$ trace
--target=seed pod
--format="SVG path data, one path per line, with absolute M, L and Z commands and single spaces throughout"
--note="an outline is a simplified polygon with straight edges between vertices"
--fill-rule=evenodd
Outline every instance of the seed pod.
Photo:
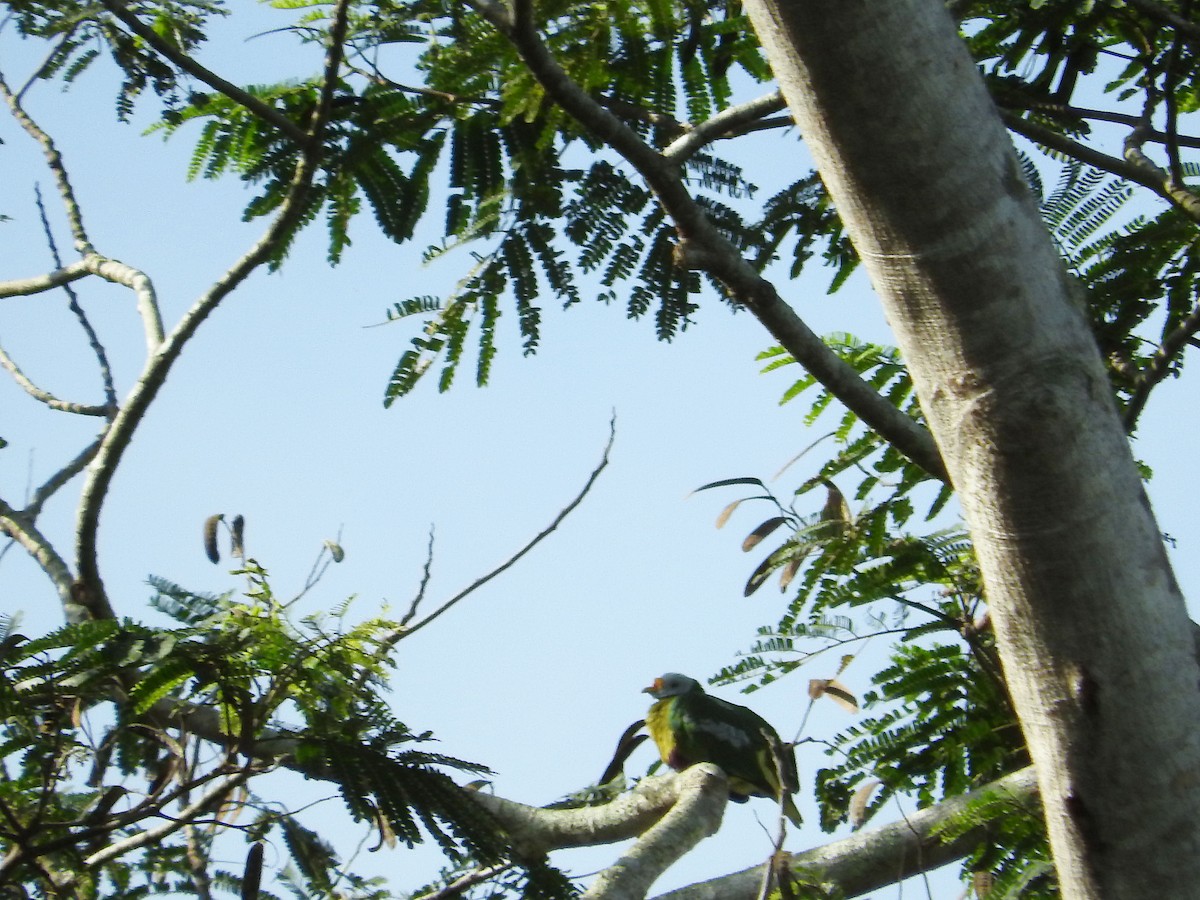
M 217 541 L 218 524 L 223 520 L 223 514 L 214 514 L 205 520 L 203 532 L 204 548 L 206 554 L 210 561 L 215 564 L 219 563 L 220 557 Z
M 231 555 L 239 559 L 245 560 L 244 535 L 244 518 L 240 513 L 233 518 L 231 526 Z
M 258 900 L 263 865 L 264 845 L 260 840 L 250 845 L 248 852 L 242 881 L 241 892 L 241 900 Z

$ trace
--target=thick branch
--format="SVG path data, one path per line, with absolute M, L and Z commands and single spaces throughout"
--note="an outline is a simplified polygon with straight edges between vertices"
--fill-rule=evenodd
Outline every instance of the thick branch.
M 728 780 L 719 768 L 710 764 L 699 764 L 688 769 L 673 778 L 673 786 L 677 792 L 677 798 L 665 816 L 642 835 L 630 850 L 600 873 L 594 883 L 583 896 L 592 900 L 642 900 L 655 880 L 703 839 L 715 833 L 720 825 L 724 809 L 728 801 Z
M 674 222 L 682 240 L 676 263 L 706 270 L 725 285 L 735 299 L 747 307 L 794 358 L 864 422 L 922 468 L 937 478 L 946 479 L 944 464 L 928 431 L 884 398 L 820 340 L 768 282 L 729 243 L 690 194 L 676 165 L 649 146 L 629 127 L 571 80 L 536 34 L 528 2 L 518 2 L 515 15 L 497 0 L 469 0 L 470 5 L 511 41 L 549 96 L 598 139 L 604 141 L 636 168 Z
M 938 831 L 971 804 L 990 796 L 1010 798 L 1013 805 L 1025 807 L 1037 802 L 1038 794 L 1034 769 L 1028 767 L 966 795 L 955 797 L 907 816 L 902 820 L 876 829 L 861 831 L 841 840 L 789 856 L 787 864 L 792 873 L 811 884 L 834 884 L 847 898 L 883 888 L 909 876 L 926 872 L 960 858 L 978 846 L 984 835 L 984 829 L 975 829 L 951 840 L 942 841 Z M 755 867 L 659 895 L 655 900 L 754 900 L 763 881 L 764 865 Z

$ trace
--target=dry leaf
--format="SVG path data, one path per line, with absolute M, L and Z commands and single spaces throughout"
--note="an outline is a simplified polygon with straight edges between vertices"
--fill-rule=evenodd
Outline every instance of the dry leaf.
M 743 500 L 736 500 L 726 506 L 717 517 L 715 525 L 719 529 L 725 525 L 734 511 L 740 504 Z
M 865 823 L 870 799 L 876 787 L 882 783 L 878 780 L 874 779 L 866 782 L 857 789 L 852 797 L 849 805 L 848 816 L 852 828 L 857 829 Z
M 797 555 L 792 558 L 782 567 L 779 582 L 781 592 L 786 590 L 798 572 L 803 562 L 803 556 Z
M 830 679 L 825 686 L 825 694 L 835 701 L 841 707 L 852 713 L 859 713 L 859 707 L 857 698 L 845 685 L 835 679 Z
M 826 502 L 821 513 L 821 521 L 834 523 L 841 528 L 848 526 L 851 520 L 851 516 L 849 507 L 842 492 L 830 481 L 824 481 L 828 491 Z
M 857 700 L 853 693 L 843 684 L 835 679 L 810 679 L 808 692 L 811 699 L 816 700 L 824 696 L 828 696 L 840 706 L 850 712 L 855 713 L 860 712 Z

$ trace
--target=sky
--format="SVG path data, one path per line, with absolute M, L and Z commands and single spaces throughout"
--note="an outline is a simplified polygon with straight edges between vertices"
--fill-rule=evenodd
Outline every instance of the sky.
M 777 402 L 800 369 L 761 374 L 754 356 L 773 343 L 755 320 L 705 297 L 694 325 L 669 345 L 655 341 L 652 321 L 629 322 L 622 309 L 586 302 L 563 313 L 547 295 L 540 352 L 522 358 L 512 313 L 504 317 L 491 384 L 477 390 L 466 366 L 453 390 L 439 396 L 430 383 L 385 411 L 383 387 L 420 321 L 381 325 L 391 304 L 417 294 L 446 294 L 471 261 L 464 253 L 427 268 L 420 263 L 421 240 L 399 247 L 380 237 L 366 213 L 352 227 L 353 245 L 337 269 L 326 264 L 324 231 L 307 229 L 280 274 L 257 273 L 207 320 L 174 369 L 114 480 L 100 526 L 101 572 L 119 614 L 149 620 L 147 575 L 161 575 L 200 592 L 238 588 L 242 583 L 201 551 L 201 524 L 213 512 L 246 516 L 248 552 L 270 571 L 277 593 L 298 592 L 325 540 L 338 539 L 347 554 L 300 603 L 304 612 L 332 608 L 352 595 L 359 614 L 405 613 L 419 585 L 430 528 L 436 530 L 432 577 L 425 612 L 512 556 L 574 497 L 598 461 L 616 416 L 612 462 L 578 510 L 532 554 L 400 646 L 393 698 L 399 716 L 416 731 L 433 730 L 441 751 L 492 766 L 496 793 L 529 804 L 545 804 L 595 781 L 610 758 L 617 736 L 648 707 L 641 689 L 667 670 L 705 679 L 752 645 L 756 627 L 774 622 L 784 602 L 772 586 L 744 599 L 741 586 L 761 556 L 740 552 L 741 539 L 768 514 L 743 507 L 722 531 L 713 520 L 738 491 L 691 494 L 702 483 L 738 476 L 770 477 L 827 429 L 803 425 L 804 403 Z M 40 84 L 25 102 L 62 151 L 97 250 L 143 269 L 154 279 L 167 326 L 258 237 L 265 223 L 239 221 L 247 196 L 236 180 L 186 183 L 190 135 L 166 141 L 113 121 L 113 73 L 98 67 L 67 92 Z M 1184 383 L 1165 384 L 1149 404 L 1134 452 L 1157 472 L 1149 490 L 1185 595 L 1200 596 L 1195 544 L 1200 527 L 1188 487 L 1200 437 Z M 36 382 L 63 398 L 99 402 L 99 380 L 80 333 L 59 294 L 0 301 L 0 342 Z M 6 118 L 0 135 L 0 281 L 52 269 L 33 202 L 33 183 L 41 185 L 64 256 L 71 252 L 54 189 L 31 142 Z M 92 438 L 94 423 L 47 411 L 4 378 L 0 383 L 0 495 L 16 503 Z M 237 20 L 220 25 L 202 61 L 236 82 L 252 82 L 316 66 L 316 49 L 295 50 L 285 36 L 241 37 L 272 28 L 279 13 L 239 3 Z M 660 881 L 655 892 L 758 863 L 770 853 L 771 808 L 731 806 L 721 833 Z M 824 292 L 830 272 L 816 268 L 782 290 L 816 332 L 849 331 L 867 340 L 890 341 L 876 302 L 861 278 L 832 298 Z M 126 391 L 144 363 L 141 329 L 129 292 L 90 280 L 77 285 Z M 27 634 L 60 624 L 57 597 L 37 568 L 15 547 L 0 557 L 0 612 L 22 611 Z M 808 702 L 803 675 L 741 699 L 733 687 L 718 694 L 754 706 L 787 737 L 798 727 Z M 440 854 L 393 851 L 362 858 L 359 869 L 389 874 L 396 889 L 414 888 L 437 873 Z M 43 51 L 17 41 L 10 28 L 0 34 L 0 67 L 11 84 L 21 84 Z M 39 524 L 69 553 L 77 481 L 60 493 Z M 830 702 L 808 720 L 807 735 L 825 738 L 849 724 L 849 715 Z M 594 871 L 615 858 L 611 847 L 561 859 L 574 872 Z M 809 825 L 786 845 L 793 850 L 823 843 L 812 803 L 800 802 Z M 772 132 L 757 145 L 772 156 L 800 152 L 794 132 Z M 316 801 L 334 791 L 290 777 L 280 790 Z M 840 678 L 861 693 L 874 669 L 864 659 Z M 783 496 L 810 473 L 800 465 L 773 484 Z M 626 770 L 638 775 L 654 757 L 642 747 Z M 802 752 L 800 769 L 810 777 L 824 757 Z M 352 849 L 363 831 L 347 823 L 339 840 Z M 332 815 L 335 799 L 314 807 L 315 816 Z

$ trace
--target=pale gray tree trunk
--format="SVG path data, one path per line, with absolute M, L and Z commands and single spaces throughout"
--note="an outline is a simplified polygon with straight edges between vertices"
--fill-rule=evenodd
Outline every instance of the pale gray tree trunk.
M 884 305 L 955 487 L 976 546 L 1009 683 L 1037 769 L 1054 853 L 1066 897 L 1198 897 L 1200 891 L 1200 679 L 1184 607 L 1114 404 L 1097 349 L 1017 165 L 1009 139 L 954 25 L 938 0 L 748 0 L 747 6 L 794 116 Z

